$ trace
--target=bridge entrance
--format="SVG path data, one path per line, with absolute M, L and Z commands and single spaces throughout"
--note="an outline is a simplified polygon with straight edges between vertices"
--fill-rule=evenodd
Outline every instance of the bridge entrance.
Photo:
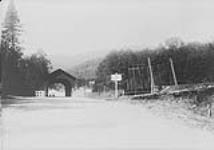
M 50 92 L 51 94 L 50 89 L 53 89 L 55 84 L 59 83 L 63 85 L 64 86 L 65 96 L 70 97 L 68 96 L 72 96 L 72 90 L 75 84 L 76 80 L 76 78 L 68 73 L 62 70 L 63 69 L 59 69 L 55 71 L 50 74 L 47 79 L 44 85 L 45 90 L 46 94 L 46 96 L 51 96 L 50 94 Z
M 48 96 L 51 97 L 65 97 L 66 95 L 66 89 L 64 84 L 60 83 L 53 83 L 55 84 L 51 84 L 48 89 Z

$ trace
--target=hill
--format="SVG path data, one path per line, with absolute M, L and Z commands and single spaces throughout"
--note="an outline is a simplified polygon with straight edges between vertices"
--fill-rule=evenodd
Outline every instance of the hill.
M 76 77 L 82 79 L 92 79 L 96 78 L 96 71 L 99 64 L 102 60 L 102 58 L 95 58 L 97 59 L 92 59 L 84 62 L 80 64 L 75 66 L 68 70 L 68 72 L 75 76 Z

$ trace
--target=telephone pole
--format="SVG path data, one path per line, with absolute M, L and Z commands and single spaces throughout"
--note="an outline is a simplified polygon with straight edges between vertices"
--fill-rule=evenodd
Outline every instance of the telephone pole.
M 135 84 L 139 81 L 136 81 L 136 71 L 138 71 L 139 73 L 139 71 L 143 65 L 138 64 L 138 65 L 128 68 L 128 72 L 131 72 L 133 76 L 133 79 L 131 80 L 130 87 L 131 90 L 134 90 L 134 94 L 138 93 L 136 91 L 136 85 L 138 84 Z
M 151 83 L 151 93 L 154 93 L 155 91 L 155 86 L 153 73 L 151 63 L 150 57 L 148 57 L 148 64 L 150 73 Z
M 169 58 L 171 69 L 172 73 L 175 86 L 178 86 L 177 78 L 176 77 L 175 70 L 172 58 Z

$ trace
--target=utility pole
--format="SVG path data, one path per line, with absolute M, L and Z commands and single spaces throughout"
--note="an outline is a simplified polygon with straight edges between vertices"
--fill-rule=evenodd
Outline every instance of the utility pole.
M 173 62 L 172 58 L 169 58 L 171 69 L 172 73 L 175 86 L 178 86 L 178 84 L 176 76 Z
M 145 64 L 136 64 L 135 66 L 131 67 L 128 68 L 128 73 L 129 75 L 130 73 L 129 72 L 131 72 L 133 76 L 133 78 L 130 82 L 130 88 L 128 88 L 132 90 L 133 88 L 134 90 L 135 95 L 136 93 L 136 85 L 142 84 L 142 79 L 138 77 L 139 78 L 136 78 L 136 76 L 137 72 L 139 76 L 141 76 L 141 72 L 140 69 L 145 67 Z M 135 84 L 133 85 L 133 80 Z M 137 81 L 135 80 L 137 79 Z M 134 88 L 132 87 L 134 86 Z
M 149 56 L 148 58 L 148 64 L 150 73 L 151 83 L 151 93 L 154 93 L 155 91 L 155 87 L 154 78 L 152 70 L 151 61 Z
M 135 70 L 138 68 L 134 68 L 132 69 L 133 75 L 133 81 L 134 87 L 133 85 L 134 89 L 134 95 L 136 95 L 136 79 Z
M 132 68 L 128 68 L 129 72 L 130 70 L 133 75 L 133 79 L 131 81 L 131 90 L 134 89 L 134 94 L 136 94 L 136 77 L 135 79 L 136 75 L 135 71 L 140 69 L 140 67 L 130 67 Z

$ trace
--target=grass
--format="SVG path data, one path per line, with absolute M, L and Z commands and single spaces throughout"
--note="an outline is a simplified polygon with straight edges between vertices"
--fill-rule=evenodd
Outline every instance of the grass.
M 185 98 L 175 98 L 171 96 L 168 97 L 166 96 L 159 99 L 147 100 L 132 100 L 130 103 L 139 105 L 140 104 L 148 110 L 150 111 L 159 117 L 163 117 L 168 119 L 177 121 L 190 127 L 200 128 L 203 129 L 208 130 L 214 133 L 214 116 L 208 117 L 208 110 L 206 106 L 204 105 L 199 105 L 197 106 L 189 102 L 192 100 Z M 213 111 L 214 113 L 214 109 L 210 109 Z

